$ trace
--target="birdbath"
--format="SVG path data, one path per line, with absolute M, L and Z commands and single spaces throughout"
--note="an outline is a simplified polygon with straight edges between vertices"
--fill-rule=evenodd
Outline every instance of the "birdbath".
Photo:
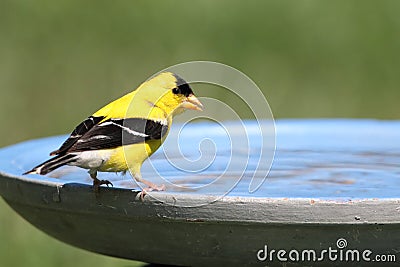
M 28 175 L 22 177 L 21 173 L 48 158 L 48 152 L 54 150 L 66 137 L 58 136 L 20 143 L 0 150 L 0 194 L 15 211 L 40 230 L 68 244 L 101 254 L 153 263 L 187 266 L 213 266 L 225 264 L 229 266 L 258 265 L 281 265 L 286 262 L 301 266 L 322 262 L 326 265 L 339 265 L 343 263 L 358 265 L 368 261 L 375 262 L 379 259 L 392 262 L 399 258 L 400 244 L 400 121 L 348 120 L 278 120 L 276 124 L 276 150 L 274 162 L 267 178 L 258 190 L 250 193 L 251 174 L 255 167 L 250 156 L 246 173 L 228 172 L 220 184 L 240 178 L 238 183 L 226 194 L 217 198 L 203 187 L 225 170 L 226 158 L 220 157 L 211 149 L 201 150 L 202 156 L 213 158 L 212 164 L 197 172 L 188 173 L 180 170 L 179 164 L 190 164 L 191 151 L 199 153 L 198 149 L 192 149 L 193 141 L 206 137 L 218 144 L 222 142 L 218 137 L 217 125 L 210 123 L 191 124 L 190 131 L 182 133 L 181 153 L 171 153 L 172 165 L 164 155 L 169 150 L 168 143 L 145 163 L 142 170 L 143 178 L 167 177 L 167 190 L 163 192 L 152 192 L 141 199 L 138 194 L 142 190 L 128 175 L 124 176 L 111 173 L 100 173 L 100 178 L 112 181 L 115 187 L 102 187 L 98 193 L 93 192 L 90 178 L 85 170 L 74 167 L 61 168 L 50 176 Z M 244 123 L 251 139 L 255 121 L 249 121 Z M 231 156 L 237 162 L 247 159 L 239 153 Z M 252 147 L 261 145 L 250 141 Z M 172 188 L 169 183 L 179 185 Z

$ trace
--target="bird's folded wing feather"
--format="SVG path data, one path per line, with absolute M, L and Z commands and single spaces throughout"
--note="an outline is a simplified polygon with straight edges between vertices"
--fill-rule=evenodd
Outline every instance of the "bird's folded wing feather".
M 109 119 L 95 125 L 85 133 L 70 146 L 67 151 L 68 153 L 75 152 L 79 152 L 91 150 L 108 149 L 115 148 L 124 145 L 142 143 L 148 140 L 160 140 L 165 133 L 167 132 L 168 126 L 153 120 L 141 118 L 127 118 L 125 119 Z
M 52 156 L 57 155 L 65 152 L 70 148 L 84 135 L 96 125 L 102 121 L 105 117 L 103 116 L 90 116 L 76 127 L 67 140 L 63 143 L 59 149 L 54 151 L 49 154 Z

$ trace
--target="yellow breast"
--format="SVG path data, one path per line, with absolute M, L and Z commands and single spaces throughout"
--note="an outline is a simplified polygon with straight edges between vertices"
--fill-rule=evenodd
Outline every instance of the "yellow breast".
M 132 171 L 134 173 L 140 173 L 140 168 L 143 162 L 157 150 L 161 144 L 161 140 L 154 140 L 143 143 L 128 145 L 114 149 L 108 160 L 103 163 L 99 170 L 103 172 L 124 172 L 128 170 Z

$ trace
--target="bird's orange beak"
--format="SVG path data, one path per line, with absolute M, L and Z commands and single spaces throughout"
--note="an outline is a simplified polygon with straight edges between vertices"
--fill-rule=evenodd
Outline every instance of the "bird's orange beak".
M 182 104 L 181 107 L 188 109 L 202 111 L 203 106 L 199 100 L 192 94 L 188 96 Z

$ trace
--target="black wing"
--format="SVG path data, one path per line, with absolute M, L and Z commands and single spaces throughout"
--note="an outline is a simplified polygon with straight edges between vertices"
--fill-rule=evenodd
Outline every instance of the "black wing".
M 104 116 L 94 117 L 95 116 L 91 116 L 87 118 L 87 119 L 77 126 L 71 134 L 69 138 L 63 143 L 59 149 L 54 151 L 49 154 L 52 156 L 57 155 L 65 152 L 70 148 L 85 134 L 101 121 L 105 118 Z
M 91 150 L 108 149 L 115 148 L 123 145 L 127 145 L 139 143 L 142 143 L 148 140 L 160 140 L 167 133 L 168 126 L 159 122 L 147 119 L 137 118 L 129 118 L 125 119 L 109 119 L 101 123 L 94 126 L 75 142 L 68 150 L 68 152 L 78 152 Z

